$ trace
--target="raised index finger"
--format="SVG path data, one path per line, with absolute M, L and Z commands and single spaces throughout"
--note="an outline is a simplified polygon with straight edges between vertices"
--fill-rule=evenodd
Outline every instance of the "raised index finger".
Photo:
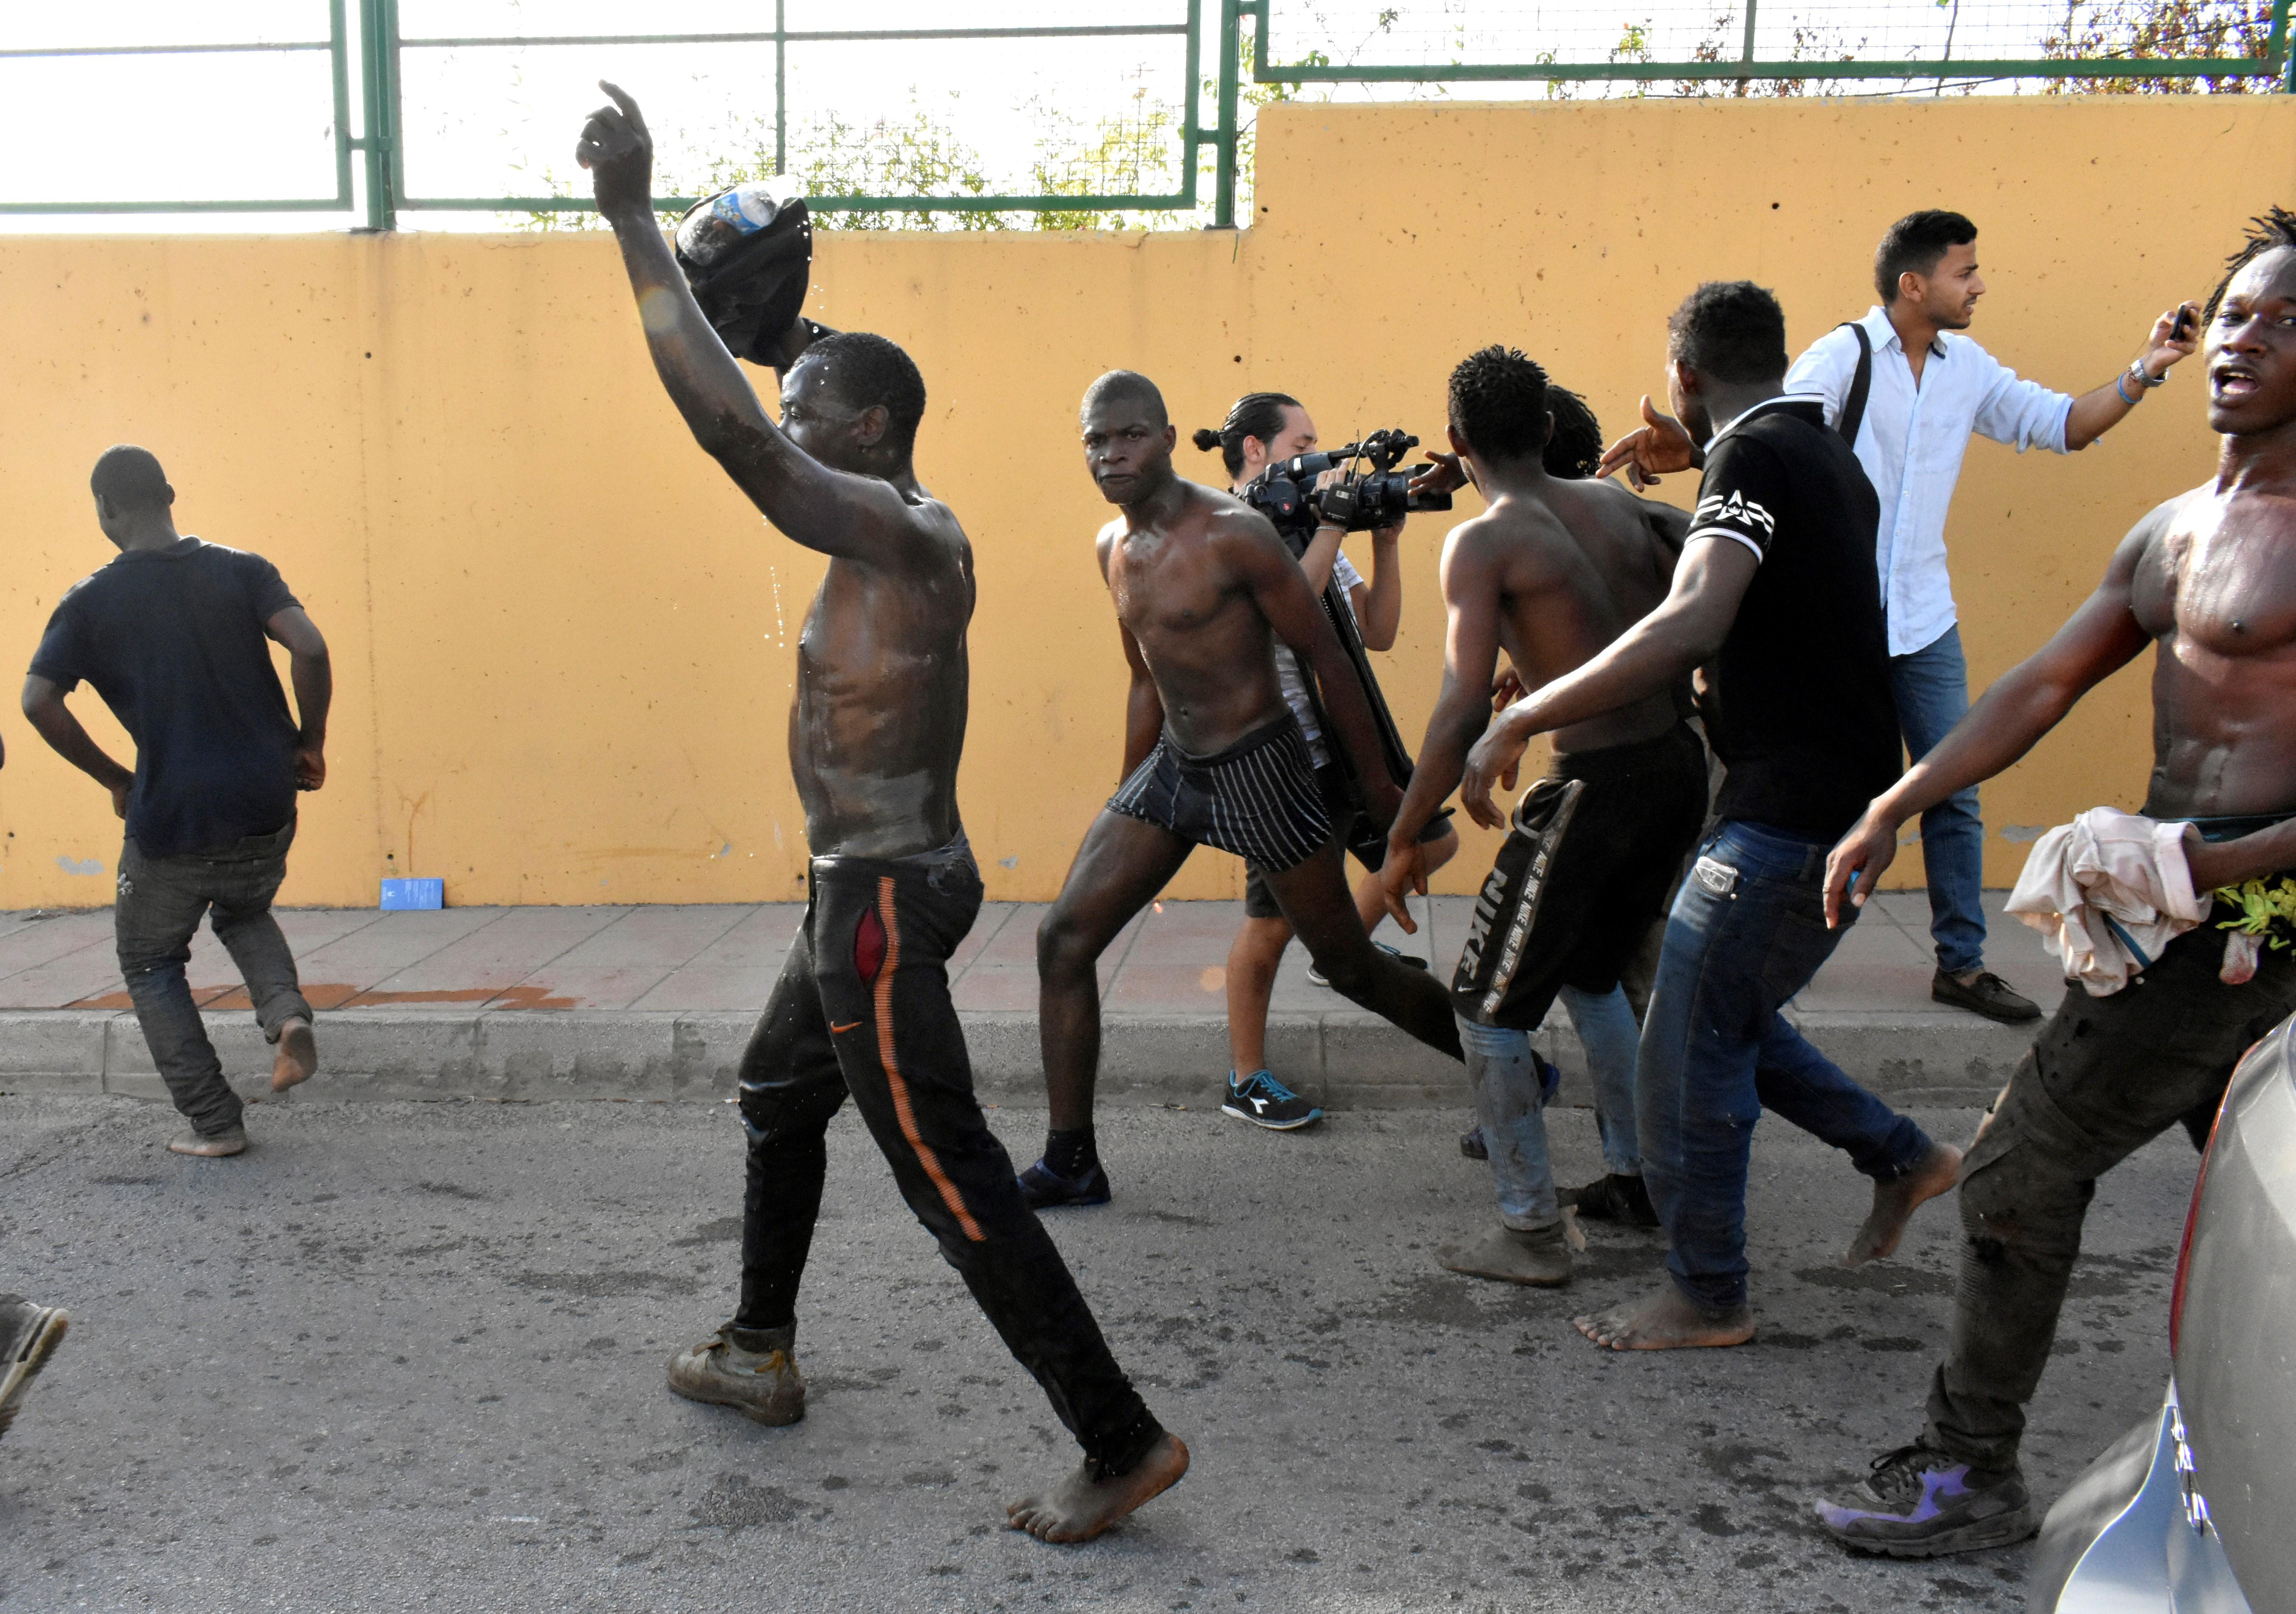
M 616 84 L 601 79 L 598 86 L 615 103 L 628 119 L 635 131 L 642 136 L 648 136 L 649 131 L 636 99 Z

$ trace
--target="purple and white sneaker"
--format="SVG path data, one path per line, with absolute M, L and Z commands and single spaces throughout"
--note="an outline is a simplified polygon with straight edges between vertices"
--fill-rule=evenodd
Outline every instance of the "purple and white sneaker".
M 1872 1462 L 1872 1473 L 1841 1502 L 1819 1502 L 1816 1510 L 1821 1527 L 1836 1540 L 1857 1551 L 1902 1558 L 1924 1558 L 2009 1545 L 2031 1537 L 2039 1528 L 2024 1481 L 2017 1470 L 1988 1471 L 1954 1462 L 1946 1453 L 1915 1443 L 1884 1454 Z

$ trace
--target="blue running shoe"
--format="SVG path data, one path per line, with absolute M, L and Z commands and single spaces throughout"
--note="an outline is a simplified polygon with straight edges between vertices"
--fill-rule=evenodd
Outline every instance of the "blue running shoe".
M 1271 1130 L 1294 1130 L 1321 1120 L 1324 1111 L 1293 1093 L 1263 1068 L 1239 1083 L 1234 1070 L 1228 1074 L 1223 1113 Z
M 1054 1173 L 1042 1159 L 1018 1174 L 1017 1181 L 1025 1202 L 1033 1209 L 1103 1205 L 1112 1198 L 1109 1177 L 1096 1160 L 1088 1166 L 1078 1178 L 1071 1179 Z
M 1819 1502 L 1816 1510 L 1822 1528 L 1839 1543 L 1860 1552 L 1899 1558 L 1924 1558 L 2008 1545 L 2030 1538 L 2039 1528 L 2024 1481 L 2017 1470 L 1985 1471 L 1954 1462 L 1947 1453 L 1917 1444 L 1895 1449 L 1874 1460 L 1871 1475 L 1840 1502 Z

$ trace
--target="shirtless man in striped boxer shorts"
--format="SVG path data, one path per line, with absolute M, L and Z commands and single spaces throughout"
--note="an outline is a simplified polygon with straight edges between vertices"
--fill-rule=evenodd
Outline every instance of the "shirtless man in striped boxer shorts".
M 1271 649 L 1279 638 L 1316 676 L 1330 725 L 1353 764 L 1369 814 L 1384 829 L 1399 803 L 1361 684 L 1298 563 L 1267 520 L 1231 496 L 1178 478 L 1170 462 L 1176 437 L 1159 389 L 1137 373 L 1111 371 L 1086 391 L 1080 419 L 1087 466 L 1105 499 L 1122 510 L 1096 540 L 1131 673 L 1123 783 L 1091 826 L 1037 937 L 1042 1046 L 1051 1106 L 1046 1152 L 1020 1180 L 1033 1206 L 1104 1204 L 1111 1192 L 1093 1138 L 1092 1109 L 1100 1045 L 1097 959 L 1201 843 L 1247 858 L 1260 869 L 1285 918 L 1333 989 L 1456 1060 L 1462 1048 L 1442 984 L 1372 946 L 1348 889 L 1340 842 L 1300 728 L 1282 694 Z

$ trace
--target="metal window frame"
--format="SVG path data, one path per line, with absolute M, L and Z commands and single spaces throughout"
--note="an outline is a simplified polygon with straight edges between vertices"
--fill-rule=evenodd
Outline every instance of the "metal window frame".
M 75 59 L 140 56 L 327 53 L 331 59 L 336 190 L 332 196 L 238 200 L 62 201 L 59 202 L 0 201 L 0 215 L 90 215 L 349 212 L 357 206 L 353 193 L 351 152 L 363 143 L 350 134 L 349 63 L 350 46 L 345 0 L 327 0 L 329 34 L 326 39 L 266 43 L 29 48 L 0 50 L 0 60 Z
M 1207 0 L 1186 0 L 1185 22 L 886 29 L 790 30 L 784 0 L 775 0 L 772 30 L 674 34 L 402 37 L 397 0 L 360 0 L 356 36 L 365 132 L 352 134 L 350 0 L 326 0 L 330 32 L 324 41 L 0 49 L 0 60 L 325 52 L 331 56 L 336 185 L 333 196 L 194 201 L 0 201 L 0 215 L 353 213 L 363 206 L 366 228 L 395 230 L 399 211 L 593 212 L 594 201 L 573 196 L 416 197 L 406 190 L 401 71 L 404 51 L 560 45 L 772 44 L 775 47 L 775 168 L 785 167 L 787 141 L 786 57 L 791 44 L 858 41 L 1185 37 L 1179 188 L 1165 193 L 808 197 L 815 211 L 912 213 L 1192 211 L 1200 205 L 1200 152 L 1214 152 L 1213 228 L 1234 227 L 1242 98 L 1241 29 L 1248 18 L 1255 29 L 1255 84 L 1810 79 L 1885 81 L 1978 78 L 2062 80 L 2183 78 L 2271 78 L 2278 90 L 2296 90 L 2296 61 L 2287 45 L 2291 0 L 2274 0 L 2265 57 L 1761 61 L 1753 57 L 1757 0 L 1748 0 L 1743 51 L 1735 61 L 1359 64 L 1277 61 L 1269 0 L 1219 0 L 1214 118 L 1208 127 L 1201 116 L 1201 39 Z M 353 152 L 363 158 L 363 198 L 353 187 Z M 661 198 L 663 208 L 687 206 L 692 198 Z
M 791 29 L 786 27 L 786 0 L 775 0 L 775 27 L 769 30 L 671 34 L 403 37 L 398 29 L 398 0 L 367 0 L 381 24 L 372 53 L 383 69 L 381 102 L 397 117 L 401 106 L 400 61 L 406 50 L 588 45 L 769 44 L 775 46 L 775 171 L 785 168 L 787 135 L 786 57 L 791 44 L 840 42 L 1185 37 L 1179 187 L 1166 193 L 1103 193 L 1084 196 L 1014 193 L 956 196 L 808 196 L 812 211 L 961 212 L 1095 212 L 1113 209 L 1193 210 L 1198 204 L 1198 151 L 1218 143 L 1199 119 L 1200 36 L 1204 0 L 1185 0 L 1185 20 L 1157 23 L 955 28 L 927 29 Z M 593 200 L 567 196 L 419 197 L 406 189 L 405 148 L 394 127 L 389 145 L 388 204 L 382 215 L 370 214 L 377 227 L 391 228 L 388 215 L 399 209 L 520 212 L 594 212 Z M 693 198 L 657 198 L 662 209 L 688 207 Z

